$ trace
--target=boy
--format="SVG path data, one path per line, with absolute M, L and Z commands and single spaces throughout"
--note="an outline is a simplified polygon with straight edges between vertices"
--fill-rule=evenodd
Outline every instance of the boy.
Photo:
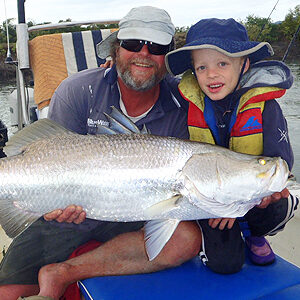
M 279 156 L 286 160 L 291 171 L 293 163 L 293 154 L 287 132 L 287 124 L 279 105 L 274 99 L 283 96 L 286 90 L 291 87 L 293 80 L 291 73 L 287 66 L 282 63 L 273 61 L 257 62 L 273 54 L 272 48 L 268 43 L 250 42 L 245 27 L 232 19 L 225 20 L 217 19 L 204 19 L 192 26 L 188 32 L 185 46 L 166 54 L 166 65 L 169 72 L 175 75 L 184 73 L 179 88 L 183 97 L 190 102 L 188 117 L 189 132 L 191 140 L 217 144 L 239 152 L 256 155 Z M 275 256 L 264 235 L 272 235 L 283 229 L 286 222 L 292 217 L 298 201 L 284 189 L 275 203 L 268 205 L 262 203 L 248 212 L 244 217 L 246 222 L 237 222 L 233 219 L 224 218 L 197 221 L 202 229 L 203 245 L 200 255 L 203 262 L 214 271 L 220 273 L 233 273 L 240 270 L 244 262 L 244 243 L 240 231 L 240 224 L 248 224 L 249 229 L 243 231 L 250 256 L 252 262 L 259 265 L 266 265 L 274 262 Z

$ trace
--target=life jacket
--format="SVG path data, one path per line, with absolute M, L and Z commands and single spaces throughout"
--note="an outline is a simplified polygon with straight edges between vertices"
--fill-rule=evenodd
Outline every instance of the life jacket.
M 263 152 L 263 137 L 262 114 L 264 109 L 265 101 L 283 96 L 286 90 L 281 88 L 273 87 L 258 87 L 247 90 L 240 98 L 239 103 L 232 115 L 229 126 L 230 137 L 229 144 L 229 148 L 237 152 L 255 155 L 261 155 Z M 218 131 L 214 117 L 214 112 L 207 98 L 200 88 L 196 78 L 190 70 L 185 72 L 179 85 L 179 89 L 181 94 L 186 100 L 190 102 L 188 114 L 188 127 L 191 140 L 204 142 L 212 144 L 216 144 L 215 138 L 218 136 Z

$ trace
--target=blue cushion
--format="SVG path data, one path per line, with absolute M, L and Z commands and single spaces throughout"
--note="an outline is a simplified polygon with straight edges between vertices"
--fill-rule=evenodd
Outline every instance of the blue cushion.
M 102 277 L 98 277 L 84 280 L 78 283 L 86 299 L 109 300 L 115 299 L 130 300 L 148 300 L 170 299 L 174 300 L 179 299 L 220 299 L 220 295 L 224 299 L 228 300 L 233 299 L 239 300 L 256 299 L 300 299 L 300 269 L 277 256 L 275 263 L 269 266 L 260 267 L 247 262 L 239 273 L 228 275 L 222 275 L 214 273 L 204 266 L 198 257 L 193 259 L 179 267 L 161 271 L 156 273 L 135 275 Z

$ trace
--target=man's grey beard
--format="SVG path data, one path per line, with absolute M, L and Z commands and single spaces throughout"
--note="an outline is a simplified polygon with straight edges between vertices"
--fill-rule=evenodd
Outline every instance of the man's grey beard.
M 118 76 L 120 77 L 126 86 L 136 91 L 146 91 L 157 85 L 166 75 L 166 74 L 159 76 L 157 74 L 153 74 L 151 78 L 143 83 L 137 82 L 132 78 L 131 73 L 129 70 L 126 70 L 126 71 L 122 73 L 120 69 L 116 66 Z

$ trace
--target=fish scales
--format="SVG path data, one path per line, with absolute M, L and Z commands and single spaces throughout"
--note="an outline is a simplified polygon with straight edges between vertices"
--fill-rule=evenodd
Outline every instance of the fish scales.
M 65 135 L 50 139 L 38 141 L 28 146 L 22 155 L 1 161 L 1 185 L 0 192 L 5 191 L 9 193 L 13 190 L 14 200 L 20 208 L 45 213 L 56 208 L 62 208 L 69 204 L 76 203 L 85 207 L 89 217 L 101 219 L 112 219 L 125 221 L 144 220 L 143 209 L 165 199 L 179 192 L 176 188 L 176 175 L 190 156 L 192 148 L 187 144 L 182 145 L 173 139 L 163 139 L 146 135 L 134 135 L 130 136 L 120 135 L 116 137 L 103 135 L 95 136 Z M 146 197 L 147 201 L 140 201 Z M 6 196 L 0 194 L 0 198 Z M 135 210 L 136 214 L 131 216 Z
M 286 162 L 279 158 L 258 157 L 234 152 L 218 146 L 166 137 L 139 134 L 99 135 L 78 135 L 67 130 L 50 120 L 43 119 L 27 127 L 10 140 L 3 151 L 11 156 L 0 160 L 0 223 L 10 237 L 17 236 L 42 215 L 55 209 L 62 209 L 71 204 L 81 205 L 86 212 L 88 218 L 111 221 L 148 221 L 145 227 L 146 248 L 150 260 L 156 256 L 171 236 L 180 220 L 192 220 L 215 217 L 241 217 L 250 209 L 260 202 L 263 197 L 282 190 L 286 185 L 289 172 Z

